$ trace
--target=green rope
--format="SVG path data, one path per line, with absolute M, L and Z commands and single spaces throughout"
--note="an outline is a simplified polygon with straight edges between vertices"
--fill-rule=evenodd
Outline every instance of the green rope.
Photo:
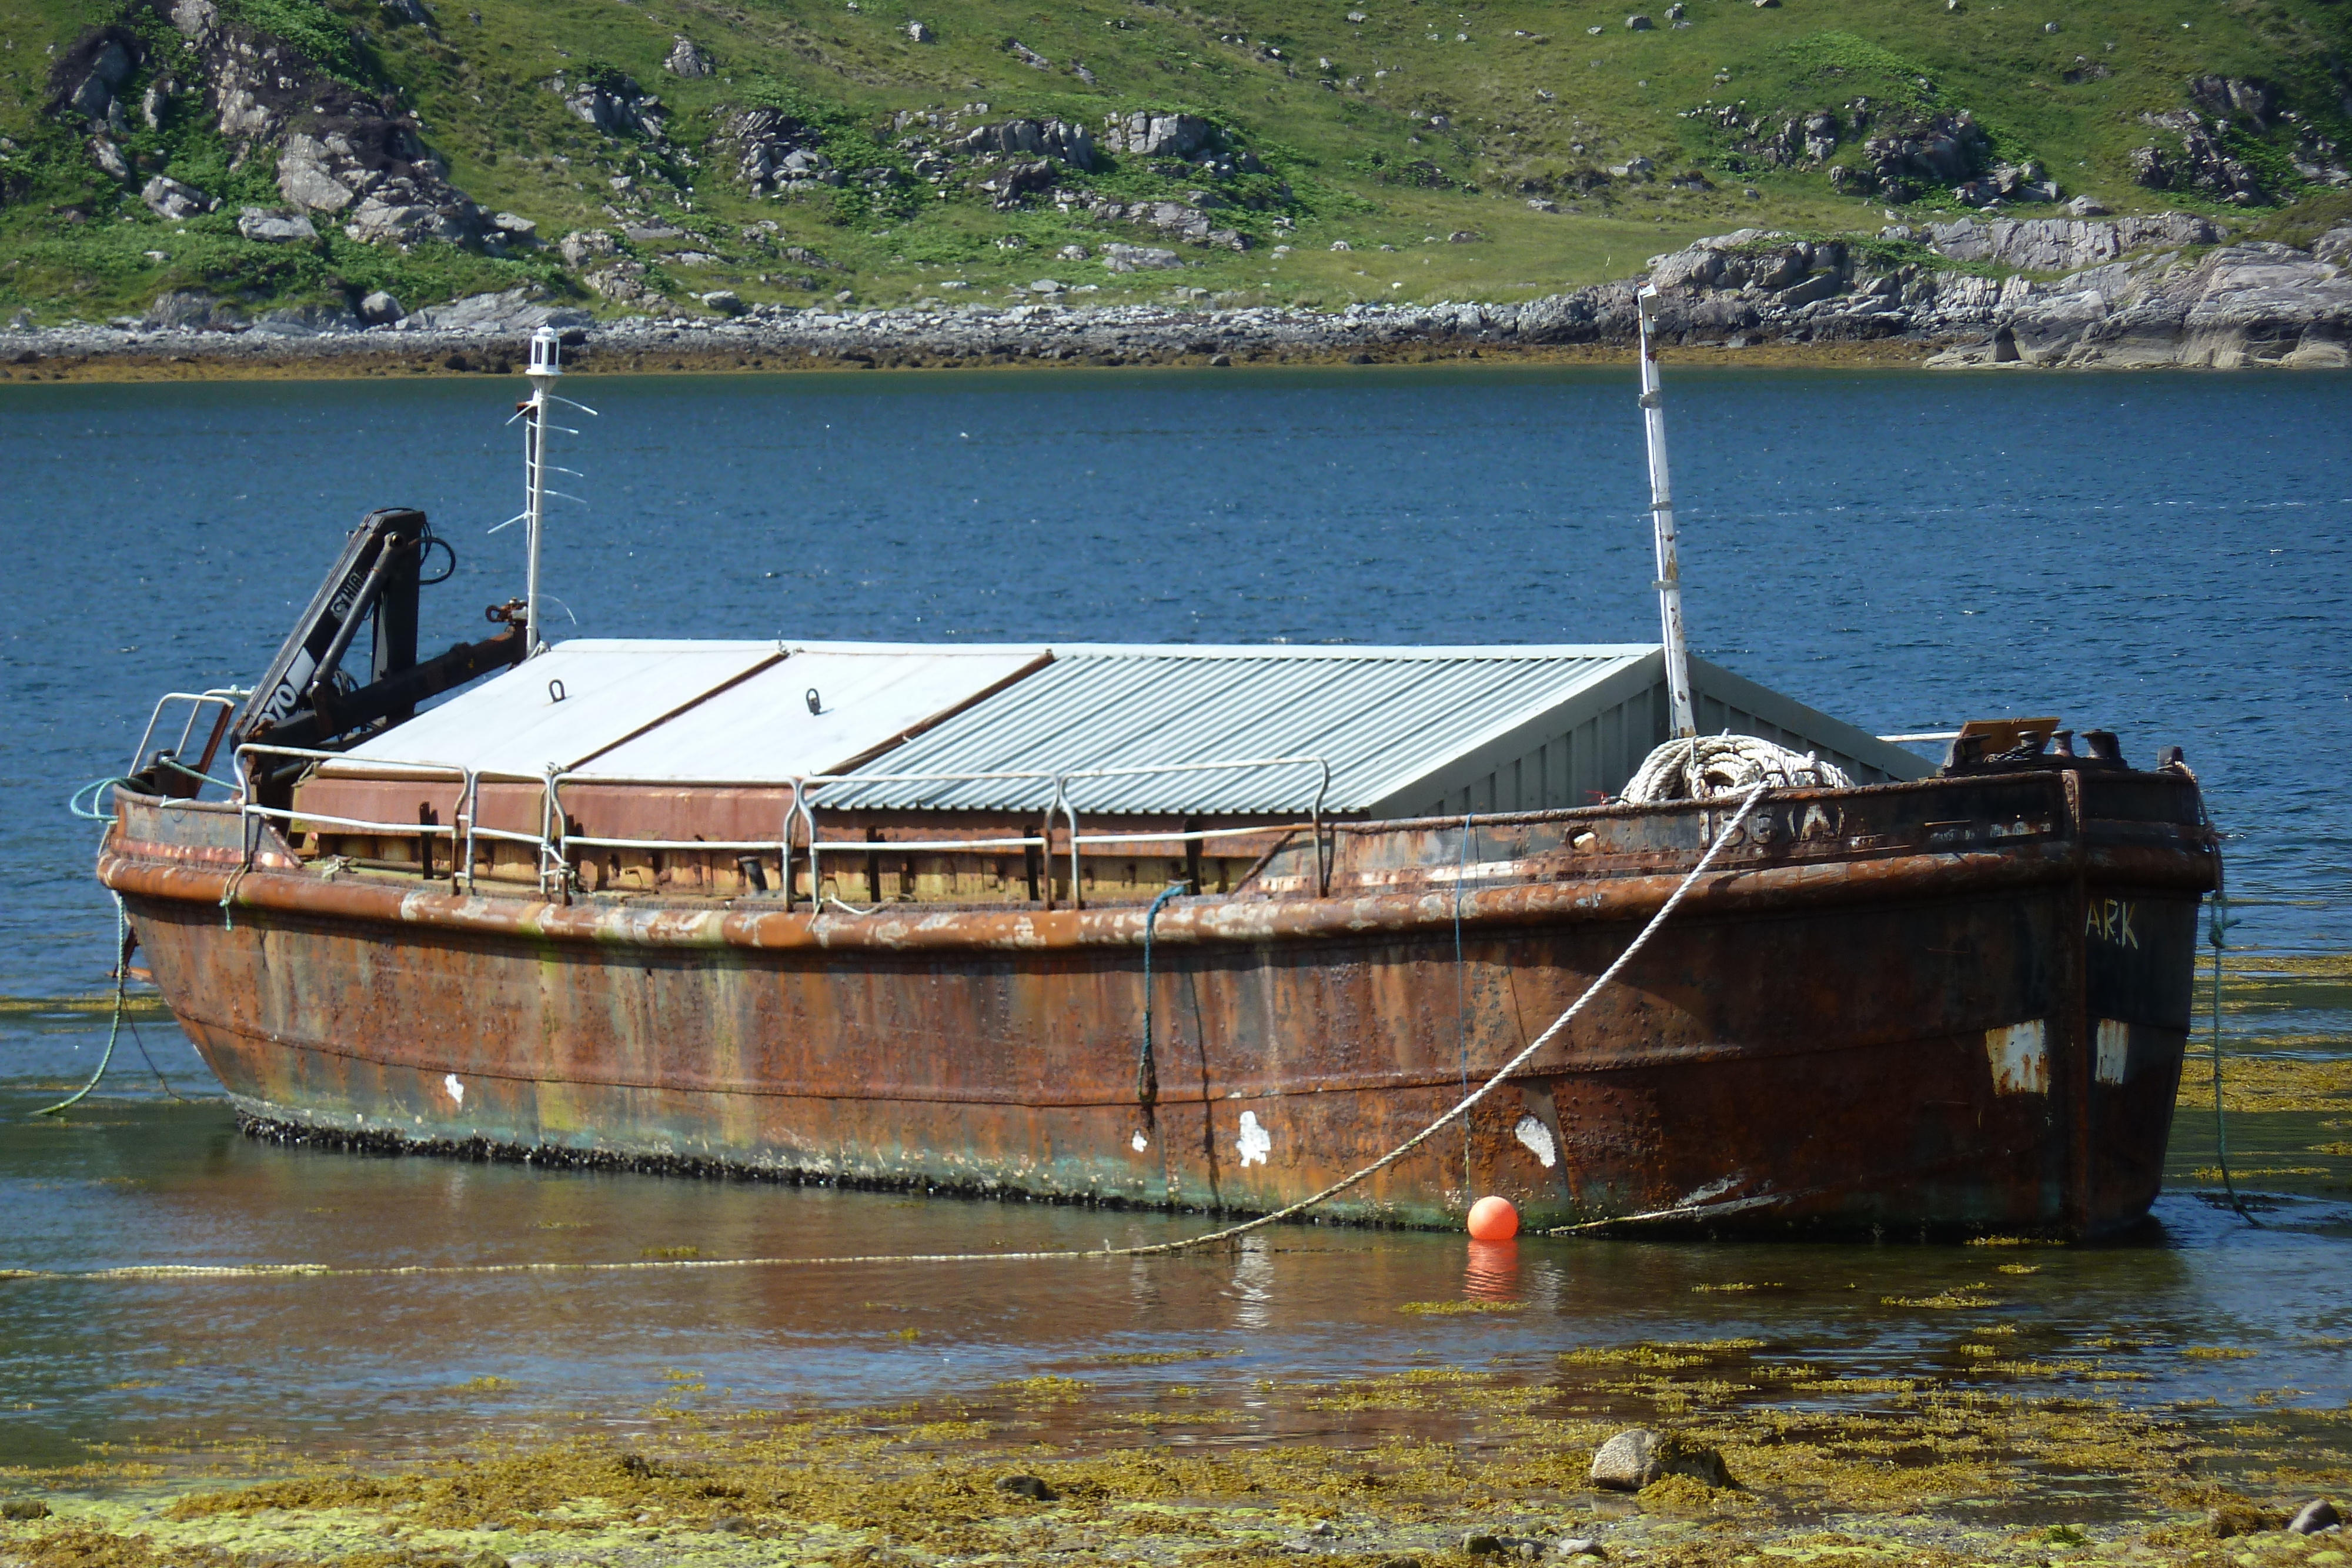
M 94 1090 L 106 1072 L 118 1040 L 125 1016 L 129 958 L 127 915 L 120 895 L 114 894 L 118 915 L 117 956 L 112 1020 L 105 1051 L 96 1071 L 87 1083 L 67 1099 L 34 1112 L 37 1116 L 55 1116 L 79 1102 Z
M 1463 891 L 1475 832 L 1475 813 L 1465 811 L 1463 835 L 1453 892 L 1453 931 L 1456 974 L 1457 1006 L 1456 1030 L 1461 1069 L 1461 1091 L 1466 1096 L 1469 1086 L 1469 1061 L 1466 1020 L 1466 980 L 1462 906 Z M 1470 1202 L 1473 1183 L 1471 1123 L 1465 1114 L 1462 1122 L 1465 1206 Z
M 68 802 L 68 811 L 80 820 L 110 822 L 113 819 L 113 812 L 96 810 L 96 795 L 110 786 L 130 783 L 129 779 L 120 776 L 111 776 L 95 780 L 74 792 Z M 91 801 L 88 808 L 81 804 L 86 797 Z
M 1159 912 L 1169 900 L 1187 891 L 1190 883 L 1181 881 L 1169 883 L 1151 902 L 1146 915 L 1143 947 L 1143 1029 L 1138 1065 L 1137 1097 L 1148 1125 L 1154 1121 L 1157 1090 L 1152 1024 L 1152 952 L 1154 927 Z
M 2256 1228 L 2263 1227 L 2248 1210 L 2235 1189 L 2228 1160 L 2222 1074 L 2222 1038 L 2221 1034 L 2224 934 L 2232 922 L 2228 916 L 2226 894 L 2221 890 L 2217 870 L 2217 885 L 2208 929 L 2213 957 L 2210 1053 L 2218 1165 L 2231 1207 L 2242 1218 Z

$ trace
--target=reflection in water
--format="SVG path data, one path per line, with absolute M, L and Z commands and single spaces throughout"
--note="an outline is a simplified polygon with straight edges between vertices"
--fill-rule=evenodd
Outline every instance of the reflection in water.
M 1517 1302 L 1519 1299 L 1519 1265 L 1517 1239 L 1498 1241 L 1468 1241 L 1463 1291 L 1469 1300 Z
M 1253 1331 L 1266 1329 L 1272 1322 L 1274 1264 L 1264 1231 L 1243 1239 L 1238 1247 L 1233 1276 L 1233 1293 L 1241 1300 L 1232 1320 L 1237 1328 Z
M 71 1464 L 98 1443 L 175 1445 L 194 1464 L 243 1442 L 396 1458 L 482 1427 L 510 1432 L 586 1411 L 602 1422 L 634 1422 L 689 1369 L 722 1401 L 760 1409 L 983 1396 L 996 1383 L 1048 1374 L 1084 1378 L 1108 1402 L 1138 1398 L 1170 1381 L 1163 1367 L 1111 1357 L 1196 1360 L 1181 1379 L 1223 1396 L 1276 1385 L 1457 1364 L 1547 1381 L 1562 1349 L 1653 1341 L 1764 1341 L 1764 1354 L 1853 1381 L 1980 1376 L 1988 1388 L 2070 1386 L 2067 1364 L 2131 1374 L 2095 1391 L 2145 1406 L 2205 1396 L 2243 1411 L 2260 1391 L 2294 1386 L 2293 1403 L 2340 1406 L 2352 1394 L 2352 1370 L 2313 1346 L 2352 1331 L 2352 1271 L 2341 1267 L 2342 1207 L 2305 1201 L 2266 1213 L 2263 1231 L 2186 1195 L 2161 1200 L 2161 1228 L 2141 1245 L 2095 1249 L 1656 1242 L 1537 1238 L 1475 1246 L 1460 1235 L 1288 1226 L 1249 1237 L 1230 1253 L 1075 1262 L 355 1278 L 0 1282 L 10 1333 L 0 1336 L 0 1463 Z M 26 1118 L 38 1098 L 0 1086 L 0 1269 L 306 1261 L 348 1268 L 550 1260 L 634 1262 L 649 1249 L 690 1245 L 712 1258 L 1097 1248 L 1198 1234 L 1200 1217 L 352 1155 L 257 1144 L 239 1136 L 225 1105 L 117 1099 L 62 1124 Z M 1256 1401 L 1271 1429 L 1312 1437 L 1339 1419 Z M 1965 1347 L 1999 1329 L 2000 1361 L 2046 1374 L 1991 1374 Z M 1524 1311 L 1434 1314 L 1401 1309 L 1467 1297 Z M 1754 1397 L 1803 1402 L 1802 1388 L 1784 1381 Z M 2197 1345 L 2249 1351 L 2243 1358 L 2184 1355 Z M 1964 1311 L 1927 1303 L 1959 1297 L 1998 1303 Z

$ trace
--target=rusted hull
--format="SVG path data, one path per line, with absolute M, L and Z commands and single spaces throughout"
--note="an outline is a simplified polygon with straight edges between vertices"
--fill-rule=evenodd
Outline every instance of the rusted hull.
M 1521 823 L 1510 871 L 1458 894 L 1435 890 L 1405 873 L 1444 861 L 1444 823 L 1355 829 L 1331 896 L 1180 900 L 1155 922 L 1150 1070 L 1142 1070 L 1142 910 L 900 912 L 885 917 L 456 895 L 430 885 L 336 881 L 266 854 L 248 870 L 236 832 L 194 810 L 127 808 L 100 872 L 121 894 L 164 997 L 246 1115 L 320 1136 L 1231 1210 L 1265 1210 L 1310 1193 L 1401 1143 L 1547 1027 L 1630 942 L 1713 827 L 1703 811 L 1588 814 Z M 1501 1192 L 1536 1226 L 1663 1211 L 1718 1229 L 1968 1228 L 2103 1234 L 2141 1218 L 2156 1193 L 2187 1031 L 2198 898 L 2210 874 L 2187 790 L 2163 789 L 2106 831 L 2065 784 L 2042 780 L 2046 831 L 1937 845 L 1934 833 L 1845 832 L 1808 848 L 1801 800 L 1704 884 L 1557 1043 L 1451 1132 L 1330 1206 L 1339 1218 L 1454 1224 L 1470 1197 Z M 1957 785 L 1841 792 L 1850 828 L 1883 809 L 1948 832 Z M 1657 847 L 1576 876 L 1561 846 L 1582 821 Z

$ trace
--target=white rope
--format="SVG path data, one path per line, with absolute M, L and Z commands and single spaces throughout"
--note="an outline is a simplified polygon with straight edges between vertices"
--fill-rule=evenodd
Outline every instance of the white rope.
M 142 1266 L 77 1272 L 58 1270 L 0 1270 L 0 1280 L 62 1279 L 134 1279 L 294 1278 L 417 1275 L 478 1275 L 541 1272 L 611 1272 L 662 1269 L 705 1269 L 911 1263 L 1062 1260 L 1162 1256 L 1225 1242 L 1297 1216 L 1359 1185 L 1412 1153 L 1457 1118 L 1463 1117 L 1557 1038 L 1648 944 L 1713 862 L 1772 784 L 1761 781 L 1754 785 L 1727 819 L 1698 861 L 1628 946 L 1544 1031 L 1495 1071 L 1485 1082 L 1409 1139 L 1371 1163 L 1310 1196 L 1275 1211 L 1232 1226 L 1176 1241 L 1090 1250 L 1061 1249 L 1028 1252 L 646 1260 L 630 1262 L 528 1263 L 344 1268 L 307 1265 L 200 1266 Z
M 1808 752 L 1801 754 L 1759 737 L 1725 733 L 1715 737 L 1697 737 L 1669 741 L 1654 749 L 1628 782 L 1621 797 L 1626 803 L 1645 804 L 1706 799 L 1736 793 L 1759 783 L 1783 789 L 1852 788 L 1854 782 L 1844 771 Z
M 1475 1091 L 1413 1136 L 1371 1164 L 1312 1196 L 1267 1215 L 1188 1240 L 1121 1249 L 1122 1256 L 1147 1256 L 1227 1240 L 1299 1214 L 1362 1182 L 1408 1155 L 1454 1120 L 1463 1116 L 1562 1033 L 1578 1014 L 1639 954 L 1690 891 L 1770 785 L 1761 782 L 1753 787 L 1691 870 L 1635 938 L 1554 1022 Z

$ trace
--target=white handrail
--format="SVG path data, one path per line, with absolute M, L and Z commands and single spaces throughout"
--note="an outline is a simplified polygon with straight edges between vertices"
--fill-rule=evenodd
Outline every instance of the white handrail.
M 237 704 L 251 695 L 246 688 L 226 687 L 209 689 L 201 693 L 168 692 L 158 697 L 126 771 L 136 775 L 142 767 L 150 742 L 167 706 L 176 701 L 191 704 L 180 739 L 171 752 L 175 760 L 182 756 L 192 736 L 196 718 L 206 706 L 217 706 L 233 714 Z

